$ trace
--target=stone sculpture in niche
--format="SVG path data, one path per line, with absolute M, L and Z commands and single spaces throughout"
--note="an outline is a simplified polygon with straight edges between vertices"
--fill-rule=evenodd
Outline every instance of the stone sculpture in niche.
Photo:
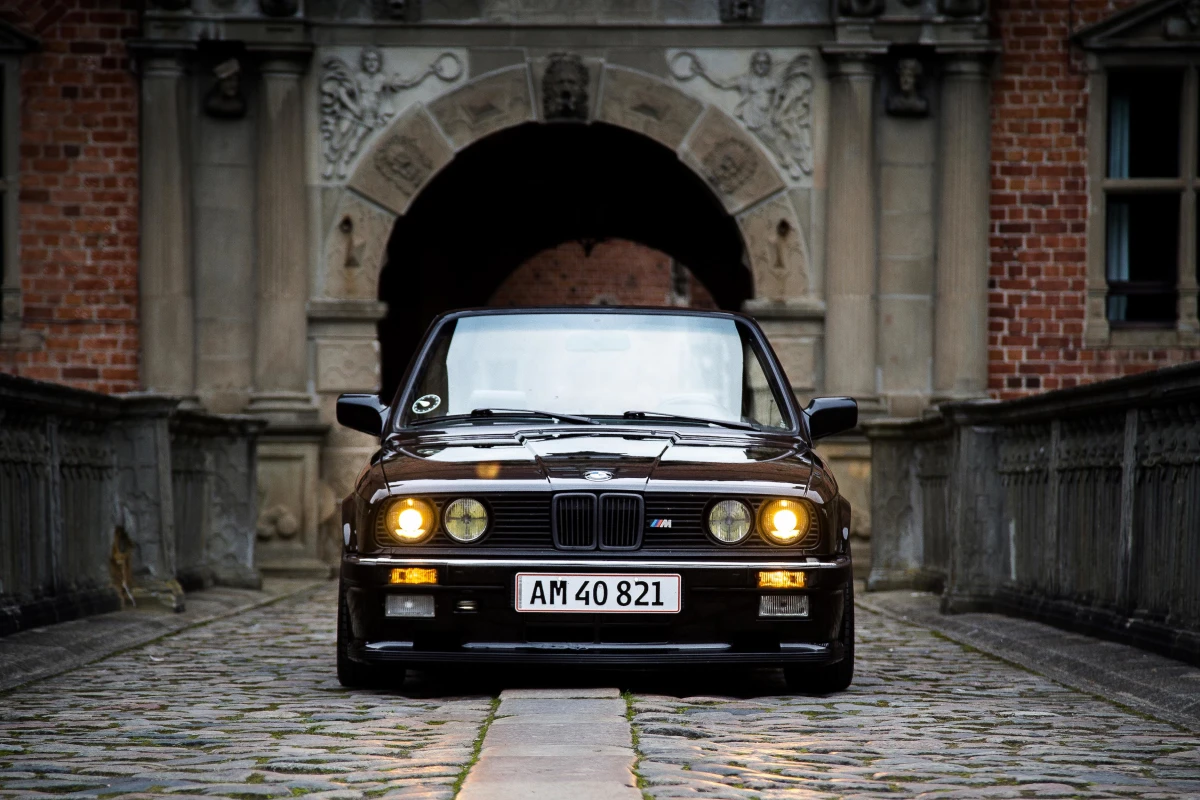
M 722 22 L 760 22 L 763 18 L 763 0 L 720 0 L 719 7 L 719 14 Z
M 321 128 L 324 161 L 323 178 L 345 178 L 366 137 L 375 130 L 385 125 L 395 113 L 391 98 L 395 93 L 415 88 L 431 77 L 449 83 L 461 76 L 463 69 L 462 61 L 453 53 L 443 52 L 419 75 L 410 79 L 384 73 L 383 54 L 377 48 L 367 47 L 362 50 L 357 75 L 342 58 L 331 56 L 323 62 L 324 74 L 321 81 Z
M 1200 38 L 1200 0 L 1186 0 L 1180 7 L 1182 15 L 1173 15 L 1166 18 L 1163 23 L 1164 37 L 1170 39 L 1193 39 Z
M 204 112 L 211 117 L 229 119 L 238 119 L 245 116 L 247 109 L 246 100 L 241 89 L 240 63 L 235 59 L 227 59 L 214 67 L 213 72 L 218 80 L 207 94 L 204 103 Z
M 588 113 L 588 96 L 589 70 L 578 55 L 567 53 L 550 54 L 542 82 L 542 93 L 543 115 L 546 120 L 586 120 Z
M 896 89 L 889 93 L 886 105 L 887 112 L 894 116 L 924 117 L 929 114 L 929 101 L 921 92 L 921 78 L 923 74 L 923 68 L 919 60 L 912 58 L 900 59 L 896 66 Z
M 686 81 L 699 77 L 720 90 L 739 92 L 740 97 L 735 109 L 736 116 L 770 151 L 782 167 L 795 181 L 813 172 L 812 96 L 813 86 L 810 55 L 799 54 L 777 71 L 770 54 L 765 51 L 756 51 L 751 57 L 747 74 L 723 80 L 710 75 L 695 54 L 687 51 L 677 54 L 671 59 L 670 68 L 675 79 Z

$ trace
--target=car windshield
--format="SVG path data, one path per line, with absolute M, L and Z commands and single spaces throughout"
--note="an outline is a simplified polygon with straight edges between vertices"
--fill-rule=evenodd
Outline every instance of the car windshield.
M 623 423 L 676 421 L 689 424 L 782 429 L 792 428 L 778 387 L 748 326 L 732 318 L 683 314 L 627 313 L 529 313 L 465 316 L 444 325 L 420 367 L 414 389 L 404 399 L 403 413 L 395 416 L 402 427 L 430 422 L 475 424 L 531 418 L 549 424 Z

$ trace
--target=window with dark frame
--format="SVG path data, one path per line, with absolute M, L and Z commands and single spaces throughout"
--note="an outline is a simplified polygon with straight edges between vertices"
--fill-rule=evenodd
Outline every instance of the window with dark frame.
M 1184 70 L 1134 70 L 1110 72 L 1108 83 L 1107 174 L 1103 183 L 1106 210 L 1105 271 L 1108 288 L 1105 314 L 1112 327 L 1174 327 L 1179 315 L 1179 277 L 1183 270 L 1196 270 L 1195 263 L 1182 264 L 1192 248 L 1182 248 L 1181 224 L 1194 228 L 1195 220 L 1180 220 L 1185 197 L 1190 200 L 1196 184 L 1194 142 L 1185 140 L 1184 131 L 1195 121 L 1183 119 L 1183 108 L 1196 108 L 1183 103 Z

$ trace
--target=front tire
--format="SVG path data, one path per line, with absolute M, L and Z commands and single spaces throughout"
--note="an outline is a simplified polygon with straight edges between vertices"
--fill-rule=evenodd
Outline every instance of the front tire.
M 339 580 L 337 630 L 337 677 L 342 686 L 348 688 L 379 688 L 385 685 L 385 675 L 379 667 L 350 659 L 349 651 L 352 638 L 352 630 L 345 586 Z M 405 672 L 403 666 L 397 668 L 402 683 Z
M 847 582 L 844 592 L 844 612 L 839 640 L 843 647 L 843 658 L 835 663 L 818 667 L 790 666 L 784 668 L 786 681 L 789 689 L 794 692 L 806 694 L 829 694 L 844 691 L 852 683 L 854 668 L 854 622 L 853 577 Z

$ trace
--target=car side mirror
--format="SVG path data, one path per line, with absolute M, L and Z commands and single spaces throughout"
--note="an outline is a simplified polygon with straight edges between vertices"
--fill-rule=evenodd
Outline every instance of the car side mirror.
M 804 412 L 808 418 L 809 435 L 813 441 L 853 429 L 858 423 L 858 406 L 854 399 L 847 397 L 820 397 L 812 400 Z
M 336 415 L 338 423 L 351 429 L 377 437 L 381 435 L 383 425 L 388 409 L 377 394 L 341 394 L 337 400 Z

